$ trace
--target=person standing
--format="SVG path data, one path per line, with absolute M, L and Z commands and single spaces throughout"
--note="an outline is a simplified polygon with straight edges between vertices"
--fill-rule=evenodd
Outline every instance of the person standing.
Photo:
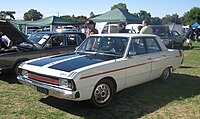
M 5 35 L 1 32 L 0 33 L 0 49 L 3 50 L 10 48 L 11 44 L 11 40 Z
M 192 49 L 192 44 L 193 34 L 194 30 L 193 30 L 191 25 L 187 26 L 189 27 L 188 31 L 185 37 L 186 37 L 186 41 L 187 45 L 189 48 L 190 49 Z
M 128 30 L 124 28 L 126 27 L 125 23 L 119 23 L 118 25 L 118 29 L 119 29 L 118 33 L 128 33 Z
M 140 34 L 140 32 L 142 28 L 142 26 L 140 25 L 138 26 L 138 30 L 137 34 Z
M 142 26 L 143 26 L 141 30 L 140 29 L 140 34 L 153 34 L 153 30 L 152 29 L 149 25 L 147 20 L 145 20 L 142 22 Z
M 91 20 L 90 20 L 86 23 L 87 27 L 86 34 L 86 38 L 93 34 L 98 34 L 98 31 L 99 30 L 95 29 L 95 23 Z

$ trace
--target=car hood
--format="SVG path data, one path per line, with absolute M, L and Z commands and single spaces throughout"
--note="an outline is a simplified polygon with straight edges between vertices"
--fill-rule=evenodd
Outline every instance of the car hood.
M 18 45 L 23 42 L 27 42 L 32 44 L 26 37 L 23 33 L 22 33 L 14 26 L 8 21 L 6 21 L 0 20 L 0 32 L 1 32 L 9 38 L 13 43 L 13 45 Z
M 46 67 L 52 69 L 54 69 L 66 72 L 70 72 L 77 69 L 85 67 L 91 65 L 115 59 L 116 58 L 111 56 L 95 55 L 84 55 L 74 54 L 76 55 L 59 56 L 52 57 L 48 57 L 43 59 L 35 60 L 26 64 L 31 65 L 42 67 Z

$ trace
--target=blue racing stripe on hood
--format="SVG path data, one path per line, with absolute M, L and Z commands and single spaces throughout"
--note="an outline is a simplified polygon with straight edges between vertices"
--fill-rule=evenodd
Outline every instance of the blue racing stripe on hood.
M 69 72 L 83 67 L 91 65 L 105 61 L 111 60 L 115 58 L 107 56 L 83 56 L 85 57 L 81 57 L 71 60 L 67 61 L 57 64 L 54 65 L 49 67 L 50 68 L 59 70 Z
M 43 66 L 47 64 L 61 60 L 70 58 L 78 56 L 78 54 L 74 54 L 76 55 L 66 55 L 54 56 L 52 57 L 39 60 L 28 63 L 28 64 L 38 66 Z

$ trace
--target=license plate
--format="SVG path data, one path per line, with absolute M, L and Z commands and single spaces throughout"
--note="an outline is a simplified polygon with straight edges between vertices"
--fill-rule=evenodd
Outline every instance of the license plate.
M 48 89 L 46 89 L 41 87 L 37 87 L 37 91 L 45 94 L 48 94 Z

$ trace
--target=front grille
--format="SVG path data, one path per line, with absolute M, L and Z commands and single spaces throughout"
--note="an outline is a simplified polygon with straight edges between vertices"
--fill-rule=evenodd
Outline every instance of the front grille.
M 59 78 L 55 77 L 48 76 L 34 73 L 30 72 L 28 72 L 28 78 L 36 80 L 41 82 L 48 83 L 55 85 L 59 85 Z

